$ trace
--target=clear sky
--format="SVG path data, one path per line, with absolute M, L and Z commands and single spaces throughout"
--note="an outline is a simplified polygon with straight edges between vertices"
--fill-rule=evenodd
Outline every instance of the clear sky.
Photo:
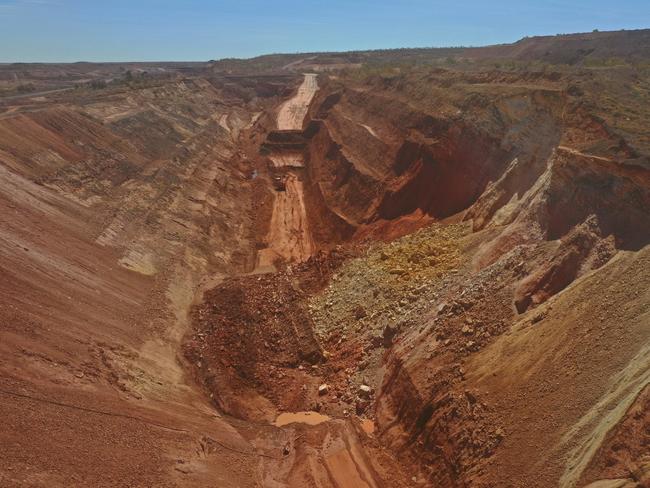
M 249 57 L 266 53 L 464 45 L 482 45 L 515 41 L 524 36 L 587 31 L 650 28 L 650 0 L 407 0 L 399 1 L 377 0 L 240 0 L 236 1 L 180 0 L 0 0 L 0 62 L 110 61 L 205 60 L 227 57 Z

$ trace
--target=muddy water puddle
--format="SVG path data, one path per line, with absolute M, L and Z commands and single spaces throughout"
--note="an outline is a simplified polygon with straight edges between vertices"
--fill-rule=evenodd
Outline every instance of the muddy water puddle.
M 276 419 L 274 423 L 275 426 L 280 427 L 293 423 L 301 423 L 309 425 L 317 425 L 329 421 L 331 417 L 315 412 L 286 412 L 279 415 Z
M 373 421 L 369 419 L 365 419 L 361 421 L 361 427 L 364 432 L 369 435 L 373 434 L 375 430 L 375 425 Z

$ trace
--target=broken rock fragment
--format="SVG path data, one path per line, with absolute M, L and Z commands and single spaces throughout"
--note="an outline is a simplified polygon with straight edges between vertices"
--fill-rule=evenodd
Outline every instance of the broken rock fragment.
M 367 385 L 363 384 L 359 386 L 359 397 L 367 399 L 371 396 L 372 392 L 372 388 Z

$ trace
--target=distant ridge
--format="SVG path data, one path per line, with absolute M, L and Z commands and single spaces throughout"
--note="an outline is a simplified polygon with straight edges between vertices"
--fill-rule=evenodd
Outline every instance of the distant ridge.
M 637 30 L 597 31 L 586 33 L 565 34 L 525 37 L 513 43 L 474 47 L 437 47 L 384 49 L 361 51 L 281 54 L 270 54 L 247 59 L 223 59 L 210 63 L 215 70 L 240 70 L 279 69 L 307 57 L 314 64 L 332 64 L 373 62 L 377 63 L 404 62 L 425 62 L 450 57 L 484 60 L 495 59 L 509 59 L 521 61 L 540 61 L 555 64 L 579 65 L 589 61 L 600 61 L 612 58 L 624 58 L 629 61 L 650 61 L 650 28 Z

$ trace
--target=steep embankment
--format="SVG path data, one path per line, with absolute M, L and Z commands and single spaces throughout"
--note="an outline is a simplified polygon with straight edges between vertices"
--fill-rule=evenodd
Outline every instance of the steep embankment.
M 98 92 L 84 91 L 20 102 L 0 115 L 0 257 L 2 298 L 0 302 L 0 409 L 6 421 L 0 431 L 3 453 L 0 463 L 0 483 L 5 486 L 257 486 L 257 466 L 261 457 L 280 455 L 283 440 L 271 437 L 264 446 L 254 446 L 250 437 L 218 414 L 184 370 L 178 352 L 187 324 L 187 313 L 204 279 L 244 269 L 254 264 L 251 182 L 239 162 L 236 147 L 237 135 L 263 107 L 228 98 L 204 79 L 187 80 L 137 88 L 117 88 Z
M 409 84 L 422 80 L 401 80 L 368 94 L 367 87 L 336 87 L 336 95 L 323 99 L 325 125 L 341 146 L 354 143 L 337 126 L 350 119 L 371 127 L 375 134 L 400 135 L 407 140 L 394 148 L 373 213 L 365 217 L 368 227 L 391 233 L 398 221 L 424 214 L 433 219 L 453 218 L 471 221 L 475 234 L 454 239 L 463 257 L 451 274 L 441 273 L 418 289 L 420 262 L 429 258 L 405 249 L 407 264 L 394 269 L 407 293 L 386 294 L 393 316 L 380 327 L 384 314 L 369 306 L 370 321 L 361 310 L 368 300 L 345 284 L 350 280 L 370 286 L 367 296 L 386 296 L 381 286 L 366 279 L 373 268 L 391 270 L 389 253 L 384 263 L 363 259 L 350 279 L 331 282 L 333 300 L 325 302 L 329 324 L 334 310 L 341 309 L 341 327 L 370 347 L 374 338 L 363 339 L 365 327 L 373 325 L 388 352 L 383 361 L 364 361 L 356 377 L 374 377 L 379 389 L 375 412 L 383 441 L 405 453 L 404 458 L 416 464 L 421 477 L 441 486 L 580 486 L 584 471 L 603 457 L 613 425 L 632 423 L 626 411 L 647 385 L 648 359 L 640 347 L 648 341 L 647 298 L 643 294 L 646 272 L 634 276 L 626 260 L 641 259 L 648 241 L 650 175 L 633 149 L 579 101 L 563 92 L 562 78 L 532 88 L 519 85 L 514 79 L 495 93 L 492 87 L 469 84 L 450 95 L 433 83 L 439 104 L 426 115 L 409 104 Z M 643 454 L 609 454 L 617 477 L 646 480 Z M 370 163 L 349 149 L 347 159 L 360 175 Z M 374 100 L 381 100 L 383 121 L 372 117 Z M 531 341 L 511 341 L 524 327 Z M 485 357 L 501 345 L 499 359 L 491 363 Z M 640 253 L 607 263 L 614 255 L 629 251 Z M 353 113 L 345 107 L 359 97 L 363 101 Z M 389 123 L 395 110 L 403 126 Z M 612 303 L 626 302 L 624 315 Z M 439 82 L 444 87 L 449 75 L 442 72 Z M 608 297 L 610 306 L 603 308 L 602 297 Z M 599 479 L 593 470 L 588 480 Z M 383 218 L 391 223 L 377 227 Z

